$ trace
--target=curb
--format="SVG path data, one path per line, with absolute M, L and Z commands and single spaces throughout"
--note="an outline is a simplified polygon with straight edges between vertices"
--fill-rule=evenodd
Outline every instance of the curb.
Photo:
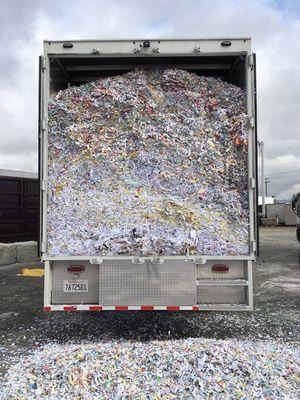
M 19 263 L 40 261 L 40 258 L 38 256 L 38 251 L 37 242 L 31 241 L 26 242 L 6 243 L 0 243 L 0 265 L 5 265 Z

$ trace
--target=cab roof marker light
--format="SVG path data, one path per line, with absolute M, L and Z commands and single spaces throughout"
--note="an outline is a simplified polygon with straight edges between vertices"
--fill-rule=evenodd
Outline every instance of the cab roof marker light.
M 230 40 L 225 40 L 221 42 L 221 45 L 224 47 L 232 46 L 230 45 L 232 44 Z
M 65 42 L 63 45 L 63 48 L 73 48 L 73 44 L 69 42 Z

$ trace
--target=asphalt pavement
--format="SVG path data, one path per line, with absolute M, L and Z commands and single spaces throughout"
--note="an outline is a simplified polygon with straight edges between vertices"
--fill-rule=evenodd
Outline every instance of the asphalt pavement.
M 294 227 L 260 228 L 260 255 L 254 268 L 254 312 L 248 312 L 138 312 L 134 311 L 122 312 L 109 312 L 43 313 L 43 278 L 17 276 L 22 267 L 41 267 L 38 263 L 22 265 L 18 264 L 0 267 L 0 374 L 5 372 L 10 365 L 17 360 L 20 355 L 47 343 L 66 343 L 87 340 L 130 340 L 144 342 L 155 340 L 170 340 L 190 338 L 238 339 L 261 340 L 277 339 L 286 342 L 298 342 L 300 338 L 300 296 L 300 274 L 299 263 L 300 245 L 297 241 Z

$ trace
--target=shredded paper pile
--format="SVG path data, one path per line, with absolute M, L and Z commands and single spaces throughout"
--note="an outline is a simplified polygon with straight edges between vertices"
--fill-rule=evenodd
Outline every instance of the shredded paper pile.
M 208 339 L 187 339 L 175 341 L 132 342 L 118 341 L 81 344 L 48 344 L 26 356 L 9 369 L 2 386 L 0 382 L 0 399 L 46 399 L 50 400 L 89 399 L 111 399 L 115 400 L 134 399 L 140 400 L 153 399 L 271 399 L 299 399 L 299 375 L 300 369 L 299 348 L 292 344 L 284 345 L 275 341 L 263 342 L 240 341 L 233 339 L 224 341 Z
M 155 69 L 151 70 L 137 70 L 121 75 L 104 78 L 78 87 L 72 87 L 53 95 L 49 104 L 49 185 L 48 208 L 48 251 L 50 255 L 153 255 L 241 255 L 249 253 L 249 220 L 247 186 L 247 122 L 244 90 L 219 79 L 204 77 L 178 69 Z

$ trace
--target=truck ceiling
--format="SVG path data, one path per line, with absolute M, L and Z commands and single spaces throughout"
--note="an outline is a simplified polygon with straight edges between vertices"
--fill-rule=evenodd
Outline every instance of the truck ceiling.
M 177 68 L 184 69 L 199 75 L 207 76 L 218 77 L 227 82 L 232 83 L 242 88 L 245 88 L 245 55 L 221 56 L 177 56 L 167 57 L 162 55 L 149 57 L 141 56 L 98 56 L 94 57 L 88 56 L 75 56 L 49 55 L 50 63 L 51 85 L 51 92 L 53 92 L 67 88 L 69 86 L 77 86 L 97 79 L 101 77 L 117 75 L 139 68 L 147 69 L 156 68 Z

